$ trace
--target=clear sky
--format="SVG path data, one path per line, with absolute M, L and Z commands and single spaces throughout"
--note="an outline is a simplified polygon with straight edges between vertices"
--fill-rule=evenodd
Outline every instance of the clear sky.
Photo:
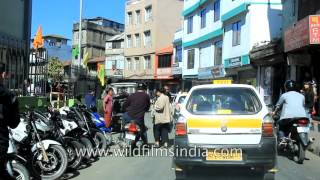
M 57 34 L 62 35 L 72 40 L 72 26 L 74 22 L 79 22 L 79 4 L 80 0 L 33 0 L 32 19 L 32 25 L 31 38 L 33 38 L 36 33 L 38 26 L 41 25 L 43 29 L 43 35 L 50 34 Z M 119 22 L 124 23 L 124 16 L 125 0 L 83 0 L 83 18 L 91 18 L 99 16 L 107 18 Z

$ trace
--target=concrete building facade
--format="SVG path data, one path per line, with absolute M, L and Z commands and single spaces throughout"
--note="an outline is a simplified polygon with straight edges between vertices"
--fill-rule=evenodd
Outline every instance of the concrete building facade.
M 5 85 L 10 89 L 18 90 L 23 82 L 24 79 L 27 78 L 28 73 L 29 55 L 31 28 L 32 6 L 32 0 L 2 0 L 0 3 L 0 23 L 1 21 L 0 30 L 0 62 L 6 64 L 7 71 L 12 75 L 8 80 Z
M 104 57 L 105 53 L 105 41 L 115 35 L 120 34 L 124 31 L 124 25 L 120 23 L 104 18 L 100 17 L 99 17 L 95 18 L 89 19 L 83 19 L 82 22 L 82 40 L 81 45 L 82 51 L 82 57 L 87 51 L 89 55 L 89 59 L 95 58 L 98 57 Z M 73 36 L 72 47 L 74 48 L 78 46 L 79 38 L 79 23 L 75 23 L 73 26 Z
M 112 37 L 106 41 L 106 45 L 105 56 L 106 56 L 105 61 L 106 74 L 107 78 L 110 78 L 114 80 L 118 80 L 123 79 L 124 63 L 125 60 L 124 55 L 124 33 L 120 34 Z
M 208 82 L 208 80 L 223 78 L 227 77 L 232 79 L 236 82 L 247 83 L 255 85 L 256 74 L 256 70 L 250 66 L 250 62 L 249 53 L 253 46 L 261 42 L 269 42 L 276 38 L 281 38 L 282 26 L 282 4 L 280 0 L 236 0 L 185 0 L 183 13 L 184 17 L 183 49 L 183 78 L 192 82 L 191 84 L 203 83 L 202 81 Z
M 124 52 L 125 56 L 125 68 L 124 75 L 126 79 L 137 80 L 143 79 L 150 80 L 158 79 L 158 77 L 163 80 L 168 79 L 172 79 L 172 39 L 173 41 L 175 31 L 179 28 L 181 20 L 181 12 L 183 5 L 183 1 L 179 0 L 131 0 L 126 2 L 126 6 L 125 13 L 126 13 L 125 46 Z M 166 63 L 159 62 L 158 55 L 166 55 L 166 58 L 159 58 Z M 166 50 L 165 54 L 163 50 Z
M 47 55 L 49 59 L 52 58 L 56 58 L 60 60 L 61 61 L 67 61 L 72 59 L 72 50 L 71 45 L 68 44 L 69 39 L 59 35 L 51 34 L 53 35 L 49 35 L 43 36 L 44 42 L 44 47 L 47 51 Z

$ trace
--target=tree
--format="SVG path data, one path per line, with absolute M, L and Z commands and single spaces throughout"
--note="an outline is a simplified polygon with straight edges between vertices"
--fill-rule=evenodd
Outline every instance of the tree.
M 48 69 L 48 73 L 49 77 L 53 79 L 54 83 L 55 82 L 61 81 L 63 77 L 63 73 L 64 69 L 63 64 L 62 62 L 57 59 L 59 58 L 50 58 L 49 61 Z

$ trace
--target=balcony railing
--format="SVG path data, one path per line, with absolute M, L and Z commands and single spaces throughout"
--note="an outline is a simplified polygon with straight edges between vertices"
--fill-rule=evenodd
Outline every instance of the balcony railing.
M 127 0 L 126 3 L 126 5 L 129 5 L 138 3 L 142 0 Z

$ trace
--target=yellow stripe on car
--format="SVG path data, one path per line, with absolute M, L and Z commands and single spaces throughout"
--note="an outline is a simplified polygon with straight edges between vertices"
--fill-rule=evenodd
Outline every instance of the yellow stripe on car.
M 262 119 L 250 119 L 230 118 L 227 118 L 223 119 L 215 119 L 217 120 L 209 119 L 188 119 L 187 123 L 189 128 L 219 128 L 223 125 L 228 127 L 229 128 L 261 128 L 262 124 Z

